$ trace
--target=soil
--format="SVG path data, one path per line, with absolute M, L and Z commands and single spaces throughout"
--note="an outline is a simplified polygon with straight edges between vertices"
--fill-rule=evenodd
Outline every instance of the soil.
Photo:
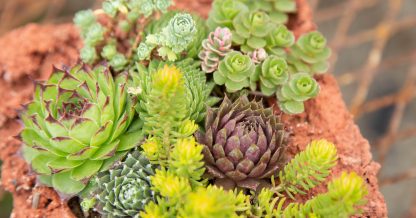
M 77 29 L 70 24 L 56 25 L 35 25 L 31 24 L 11 32 L 0 38 L 0 100 L 0 158 L 3 162 L 1 183 L 5 189 L 13 194 L 14 204 L 14 209 L 11 217 L 21 218 L 26 217 L 59 217 L 63 218 L 76 217 L 68 206 L 67 202 L 63 202 L 59 196 L 53 189 L 36 185 L 36 179 L 30 168 L 21 157 L 19 152 L 21 144 L 15 137 L 21 129 L 21 125 L 18 119 L 18 110 L 22 109 L 21 105 L 29 102 L 33 91 L 33 79 L 39 80 L 46 79 L 51 72 L 53 63 L 58 67 L 76 64 L 78 57 L 78 51 L 81 45 Z M 363 208 L 363 217 L 387 217 L 387 210 L 383 197 L 379 191 L 377 177 L 380 165 L 372 160 L 369 142 L 362 137 L 343 101 L 337 83 L 332 75 L 328 74 L 317 78 L 321 86 L 321 93 L 316 99 L 306 102 L 306 112 L 297 116 L 284 116 L 284 120 L 291 135 L 289 143 L 289 153 L 293 155 L 304 149 L 311 140 L 324 138 L 334 142 L 338 148 L 339 156 L 338 164 L 333 171 L 333 176 L 337 176 L 343 171 L 355 171 L 367 181 L 369 191 L 368 202 Z M 298 14 L 292 16 L 289 25 L 297 35 L 312 30 L 316 27 L 312 21 L 312 14 L 305 0 L 298 0 Z M 182 0 L 177 2 L 176 7 L 199 12 L 204 16 L 209 12 L 210 0 Z M 305 200 L 325 191 L 325 185 L 321 185 L 309 192 L 307 196 L 301 197 L 300 200 Z

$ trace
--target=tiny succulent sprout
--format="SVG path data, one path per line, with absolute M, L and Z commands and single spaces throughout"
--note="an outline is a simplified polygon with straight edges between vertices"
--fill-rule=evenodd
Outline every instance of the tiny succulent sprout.
M 217 70 L 220 62 L 225 56 L 227 54 L 232 51 L 232 35 L 230 29 L 226 28 L 217 27 L 217 29 L 209 34 L 208 39 L 205 39 L 202 43 L 203 48 L 198 57 L 202 60 L 201 66 L 204 72 L 211 73 Z
M 228 92 L 236 92 L 248 87 L 252 87 L 252 88 L 256 86 L 255 79 L 255 65 L 251 60 L 249 56 L 243 54 L 237 51 L 234 51 L 227 54 L 224 59 L 220 62 L 218 70 L 214 72 L 214 80 L 216 84 L 221 85 L 225 85 Z
M 232 28 L 233 26 L 233 21 L 236 16 L 241 12 L 246 11 L 248 11 L 248 7 L 243 3 L 239 1 L 233 0 L 215 0 L 212 5 L 212 9 L 210 12 L 209 17 L 207 21 L 208 27 L 212 30 L 213 30 L 218 27 L 225 27 Z
M 281 110 L 286 113 L 291 114 L 296 114 L 304 112 L 304 101 L 308 100 L 317 96 L 319 92 L 319 85 L 315 79 L 309 74 L 305 73 L 296 73 L 298 74 L 293 74 L 287 83 L 283 85 L 281 89 L 276 93 L 279 101 L 279 105 Z
M 207 114 L 206 121 L 205 132 L 199 131 L 196 135 L 198 142 L 205 147 L 203 151 L 206 169 L 208 175 L 215 179 L 215 183 L 228 189 L 236 187 L 240 187 L 255 190 L 260 186 L 268 183 L 267 179 L 276 174 L 281 167 L 284 161 L 285 145 L 285 132 L 279 117 L 274 115 L 272 108 L 264 108 L 261 102 L 251 101 L 251 103 L 245 95 L 233 102 L 226 97 L 221 104 L 219 108 L 210 108 Z
M 150 177 L 155 174 L 154 170 L 156 167 L 151 164 L 139 151 L 134 151 L 128 155 L 127 158 L 113 169 L 101 173 L 97 175 L 96 180 L 97 187 L 95 191 L 97 200 L 96 208 L 100 213 L 109 217 L 132 217 L 142 211 L 147 204 L 155 200 L 156 196 L 155 192 L 151 190 Z
M 63 70 L 55 69 L 48 81 L 36 85 L 34 99 L 21 115 L 25 128 L 21 133 L 21 137 L 25 145 L 25 156 L 35 172 L 39 175 L 41 180 L 46 182 L 56 190 L 64 194 L 71 195 L 76 194 L 84 189 L 86 182 L 98 172 L 106 170 L 125 155 L 127 151 L 137 146 L 144 134 L 137 128 L 129 128 L 138 120 L 134 120 L 134 98 L 128 98 L 126 84 L 128 79 L 127 74 L 120 74 L 113 78 L 108 67 L 99 65 L 93 69 L 78 65 L 71 69 Z
M 272 54 L 284 57 L 286 55 L 286 51 L 283 49 L 291 47 L 294 43 L 295 42 L 295 38 L 294 33 L 287 29 L 288 28 L 284 25 L 278 25 L 277 28 L 273 29 L 266 38 L 267 44 L 267 51 Z
M 84 11 L 80 11 L 75 14 L 74 21 L 75 25 L 81 30 L 81 34 L 85 35 L 88 31 L 87 30 L 93 25 L 97 22 L 93 11 L 91 10 L 82 10 Z
M 264 48 L 258 48 L 260 49 L 256 49 L 253 51 L 248 53 L 248 54 L 253 62 L 255 64 L 259 64 L 265 60 L 269 56 Z
M 259 73 L 261 92 L 268 96 L 275 94 L 279 86 L 286 84 L 289 78 L 288 66 L 285 59 L 274 56 L 269 56 L 257 70 L 262 72 Z
M 264 48 L 267 43 L 265 38 L 273 28 L 273 24 L 270 22 L 270 18 L 266 12 L 260 11 L 253 11 L 251 12 L 241 12 L 233 21 L 234 32 L 233 33 L 233 42 L 238 45 L 241 45 L 241 51 L 246 52 L 246 53 L 260 48 Z
M 307 72 L 312 74 L 317 73 L 324 73 L 328 70 L 329 66 L 327 60 L 331 54 L 331 50 L 327 46 L 327 42 L 325 38 L 321 33 L 315 31 L 304 35 L 300 37 L 294 46 L 290 50 L 290 54 L 292 57 L 288 60 L 296 60 L 291 63 L 293 70 L 297 71 L 305 69 L 304 65 L 308 65 Z

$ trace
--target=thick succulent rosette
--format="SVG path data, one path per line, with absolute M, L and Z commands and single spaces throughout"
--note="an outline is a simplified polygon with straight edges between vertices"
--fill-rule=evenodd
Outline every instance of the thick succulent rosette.
M 226 28 L 217 27 L 217 29 L 209 34 L 208 39 L 206 39 L 202 42 L 203 50 L 200 52 L 199 57 L 202 61 L 201 66 L 204 72 L 211 73 L 217 70 L 220 61 L 224 58 L 226 54 L 232 51 L 232 35 L 230 29 Z
M 151 190 L 150 177 L 154 175 L 154 171 L 155 167 L 138 150 L 128 155 L 126 159 L 113 169 L 101 173 L 97 176 L 95 181 L 97 185 L 96 189 L 98 204 L 96 207 L 100 212 L 102 214 L 111 217 L 132 217 L 138 214 L 150 202 L 155 200 L 155 193 Z
M 234 51 L 227 54 L 225 58 L 220 62 L 218 70 L 214 74 L 214 80 L 216 84 L 221 85 L 225 85 L 228 92 L 235 92 L 240 90 L 244 88 L 251 87 L 255 89 L 256 84 L 255 83 L 255 64 L 251 61 L 250 57 L 239 52 Z
M 233 42 L 238 45 L 241 45 L 241 50 L 244 52 L 248 52 L 257 49 L 265 47 L 267 43 L 265 39 L 264 39 L 274 27 L 270 20 L 268 14 L 262 11 L 253 11 L 251 12 L 241 12 L 233 21 L 233 25 L 234 29 L 233 34 Z
M 278 89 L 278 86 L 285 84 L 289 78 L 288 66 L 285 59 L 279 57 L 273 56 L 269 56 L 258 69 L 260 71 L 259 75 L 261 92 L 268 96 L 275 94 Z
M 277 28 L 273 29 L 266 38 L 267 45 L 266 46 L 268 52 L 272 54 L 280 56 L 285 56 L 287 52 L 283 49 L 291 47 L 294 43 L 295 42 L 295 38 L 294 33 L 287 29 L 288 28 L 284 25 L 278 25 Z
M 233 26 L 233 20 L 240 12 L 244 11 L 248 11 L 248 10 L 247 6 L 243 3 L 235 0 L 215 0 L 212 5 L 212 9 L 210 12 L 209 17 L 207 21 L 208 27 L 212 30 L 213 30 L 218 27 L 225 27 L 232 28 Z
M 294 0 L 244 0 L 240 0 L 238 1 L 244 2 L 248 6 L 251 11 L 256 10 L 261 10 L 266 12 L 270 15 L 271 19 L 271 21 L 277 24 L 282 24 L 286 23 L 290 19 L 289 18 L 288 14 L 296 11 L 296 1 Z
M 186 49 L 191 42 L 192 42 L 197 31 L 195 22 L 190 14 L 183 13 L 179 13 L 174 16 L 170 21 L 168 25 L 165 29 L 163 33 L 165 38 L 168 42 L 168 46 L 172 48 L 173 52 L 177 53 L 182 52 L 185 47 Z
M 127 96 L 126 88 L 127 74 L 120 74 L 114 79 L 108 67 L 99 66 L 91 70 L 84 66 L 77 66 L 69 70 L 63 70 L 55 69 L 49 80 L 43 83 L 37 83 L 33 102 L 27 105 L 27 109 L 21 114 L 25 127 L 21 134 L 21 138 L 25 144 L 24 149 L 24 155 L 34 170 L 40 177 L 43 182 L 66 194 L 75 194 L 82 190 L 89 178 L 98 172 L 107 168 L 124 155 L 129 150 L 137 145 L 143 137 L 140 130 L 136 131 L 128 129 L 134 118 L 133 100 Z
M 205 133 L 200 131 L 196 133 L 198 142 L 204 146 L 203 153 L 208 175 L 215 179 L 217 184 L 230 188 L 236 186 L 255 190 L 258 187 L 263 184 L 264 180 L 269 178 L 279 170 L 284 161 L 285 141 L 284 143 L 285 132 L 279 117 L 274 115 L 272 108 L 265 109 L 261 102 L 249 101 L 245 95 L 233 102 L 226 97 L 219 108 L 209 108 L 207 114 L 205 128 Z
M 300 113 L 304 111 L 304 106 L 303 102 L 312 98 L 316 97 L 319 93 L 319 86 L 315 79 L 309 74 L 305 73 L 299 73 L 292 75 L 288 83 L 284 84 L 280 91 L 276 93 L 278 98 L 280 107 L 285 113 L 294 114 Z
M 298 60 L 304 63 L 299 63 L 299 64 L 295 62 L 292 64 L 295 70 L 299 72 L 318 73 L 324 73 L 328 70 L 329 65 L 327 61 L 331 54 L 331 50 L 327 46 L 327 42 L 324 36 L 319 32 L 315 31 L 304 35 L 300 37 L 294 46 L 292 47 L 290 52 L 292 57 L 288 60 Z M 309 66 L 309 71 L 302 71 L 305 67 L 301 64 Z

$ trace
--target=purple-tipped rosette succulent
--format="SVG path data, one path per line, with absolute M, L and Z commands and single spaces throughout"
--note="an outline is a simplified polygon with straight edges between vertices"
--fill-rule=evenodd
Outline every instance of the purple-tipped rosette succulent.
M 205 128 L 205 132 L 198 131 L 196 135 L 198 142 L 204 146 L 203 154 L 208 175 L 215 180 L 216 184 L 229 188 L 240 187 L 254 190 L 266 184 L 268 179 L 275 174 L 281 167 L 284 162 L 285 140 L 285 131 L 279 117 L 274 115 L 271 108 L 264 108 L 261 102 L 253 101 L 249 101 L 245 95 L 232 102 L 226 96 L 219 108 L 209 108 L 207 114 Z

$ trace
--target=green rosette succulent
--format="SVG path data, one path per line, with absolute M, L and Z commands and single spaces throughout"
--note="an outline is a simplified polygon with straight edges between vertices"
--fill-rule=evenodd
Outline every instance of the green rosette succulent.
M 253 50 L 265 47 L 267 45 L 267 41 L 264 39 L 270 32 L 274 27 L 274 25 L 271 21 L 269 16 L 266 12 L 258 10 L 249 12 L 247 11 L 240 12 L 240 14 L 234 18 L 233 23 L 234 30 L 233 33 L 233 42 L 238 45 L 241 45 L 241 50 L 246 53 Z
M 216 84 L 221 85 L 225 85 L 228 92 L 236 92 L 245 88 L 250 87 L 255 90 L 256 85 L 255 74 L 255 66 L 250 57 L 239 52 L 234 51 L 227 54 L 224 59 L 220 62 L 218 70 L 214 72 L 213 77 Z
M 320 32 L 314 31 L 301 36 L 298 40 L 295 45 L 291 48 L 290 52 L 290 56 L 288 60 L 293 72 L 307 72 L 312 74 L 317 73 L 324 73 L 329 69 L 329 64 L 327 61 L 331 54 L 331 50 L 327 46 L 327 42 L 324 36 Z
M 96 186 L 97 190 L 95 191 L 96 195 L 97 203 L 96 207 L 101 214 L 107 217 L 133 217 L 142 211 L 149 202 L 155 201 L 156 194 L 151 188 L 150 177 L 155 174 L 155 166 L 150 163 L 148 159 L 139 151 L 135 151 L 127 155 L 126 159 L 114 168 L 108 171 L 100 173 L 95 179 Z
M 308 100 L 317 96 L 319 92 L 319 86 L 315 79 L 311 75 L 307 73 L 298 73 L 291 76 L 290 80 L 285 84 L 284 84 L 279 92 L 277 92 L 277 96 L 281 110 L 286 113 L 291 114 L 296 114 L 304 112 L 304 101 Z
M 256 1 L 250 0 L 238 0 L 242 2 L 243 2 L 248 6 L 250 10 L 260 10 L 264 11 L 268 13 L 272 19 L 272 23 L 273 22 L 277 24 L 285 24 L 288 22 L 289 18 L 288 14 L 296 12 L 296 1 L 294 0 L 254 0 Z
M 227 27 L 231 29 L 233 26 L 233 21 L 236 16 L 241 12 L 246 11 L 248 11 L 248 7 L 243 3 L 238 1 L 232 0 L 215 0 L 212 5 L 212 8 L 209 14 L 208 21 L 207 19 L 207 24 L 210 30 L 213 30 L 218 27 Z
M 266 50 L 271 54 L 283 57 L 287 56 L 286 55 L 286 51 L 284 49 L 289 48 L 293 45 L 295 41 L 295 37 L 293 33 L 284 25 L 278 25 L 277 28 L 273 29 L 266 38 L 267 45 L 266 46 Z
M 21 137 L 25 145 L 23 151 L 25 158 L 31 165 L 34 171 L 39 175 L 42 182 L 47 184 L 64 194 L 75 194 L 83 190 L 87 181 L 98 172 L 108 169 L 116 161 L 121 158 L 131 149 L 139 144 L 143 136 L 137 121 L 133 122 L 135 112 L 133 106 L 136 100 L 128 96 L 126 88 L 127 74 L 120 74 L 114 79 L 108 67 L 100 65 L 92 69 L 80 65 L 64 70 L 55 69 L 48 81 L 36 84 L 34 100 L 27 105 L 26 109 L 21 115 L 25 127 L 21 133 Z
M 289 77 L 288 66 L 285 59 L 274 56 L 269 56 L 258 69 L 259 73 L 260 83 L 261 92 L 268 96 L 275 94 L 278 89 L 278 87 L 284 84 L 288 81 Z

